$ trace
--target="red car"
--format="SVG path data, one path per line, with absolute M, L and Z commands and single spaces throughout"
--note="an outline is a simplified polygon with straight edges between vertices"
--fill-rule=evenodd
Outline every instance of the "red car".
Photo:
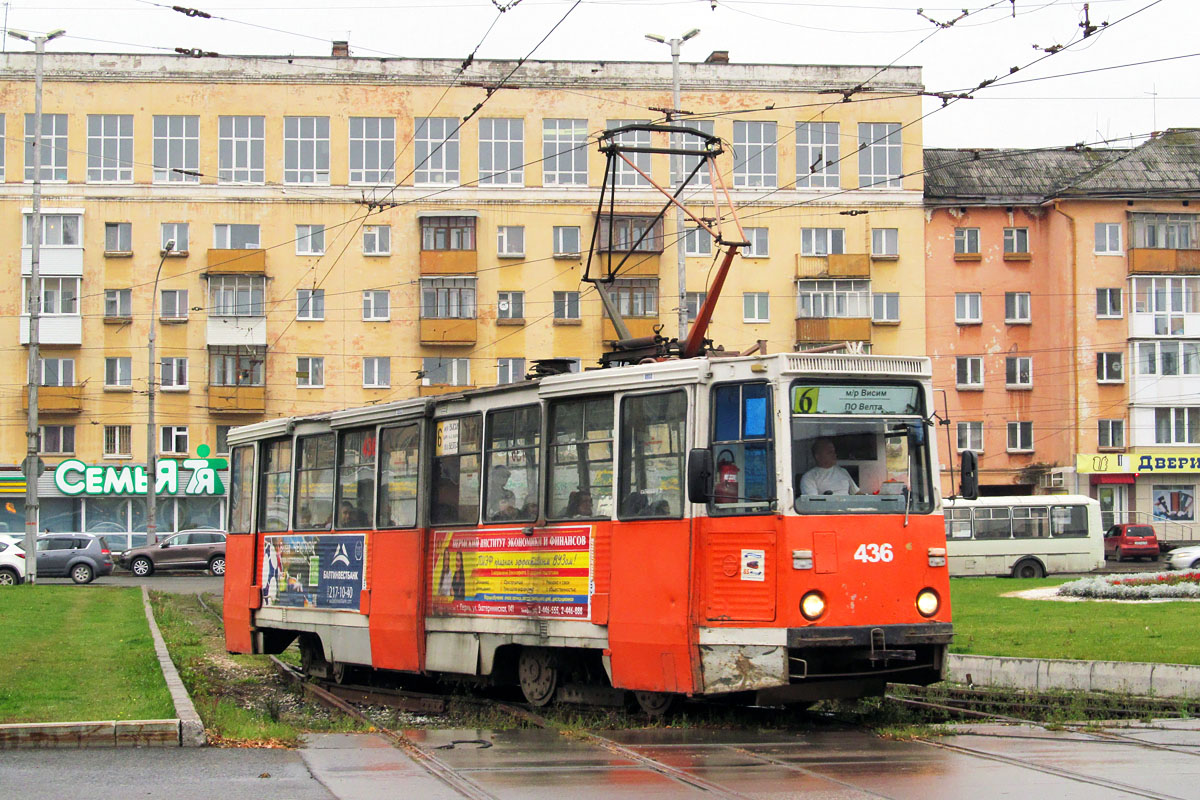
M 1152 526 L 1141 524 L 1120 524 L 1112 526 L 1105 534 L 1104 545 L 1106 558 L 1114 557 L 1119 562 L 1128 557 L 1136 558 L 1145 557 L 1152 561 L 1157 561 L 1160 551 L 1155 530 Z

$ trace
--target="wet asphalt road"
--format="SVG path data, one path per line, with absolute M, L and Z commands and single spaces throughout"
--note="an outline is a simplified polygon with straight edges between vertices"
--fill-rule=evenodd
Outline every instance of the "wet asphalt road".
M 128 586 L 137 587 L 146 586 L 148 589 L 172 593 L 188 593 L 193 594 L 199 592 L 221 594 L 223 590 L 223 578 L 213 576 L 206 572 L 192 571 L 157 572 L 146 578 L 139 578 L 124 570 L 115 569 L 112 575 L 97 578 L 80 589 L 92 586 Z M 39 578 L 38 583 L 49 585 L 72 585 L 70 578 Z

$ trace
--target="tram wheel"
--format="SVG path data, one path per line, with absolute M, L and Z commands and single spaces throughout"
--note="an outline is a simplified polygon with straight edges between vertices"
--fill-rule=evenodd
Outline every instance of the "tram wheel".
M 550 649 L 533 647 L 521 649 L 518 666 L 518 675 L 521 689 L 527 701 L 534 706 L 545 706 L 553 699 L 557 689 L 559 677 L 559 668 L 556 657 Z
M 329 674 L 331 680 L 340 685 L 345 684 L 349 673 L 349 669 L 345 663 L 335 661 L 330 665 Z
M 634 698 L 642 712 L 652 719 L 658 719 L 664 717 L 674 705 L 678 696 L 672 693 L 645 691 L 633 691 Z

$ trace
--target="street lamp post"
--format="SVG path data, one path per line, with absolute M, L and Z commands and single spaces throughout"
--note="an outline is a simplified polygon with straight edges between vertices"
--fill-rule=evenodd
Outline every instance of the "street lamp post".
M 685 216 L 681 207 L 676 206 L 676 239 L 678 286 L 678 313 L 679 341 L 685 340 L 688 334 L 688 313 L 686 304 Z M 692 29 L 679 38 L 666 39 L 654 34 L 646 34 L 646 38 L 652 41 L 670 46 L 672 61 L 672 113 L 668 117 L 673 118 L 680 109 L 680 79 L 679 68 L 681 44 L 701 33 L 699 29 Z M 671 157 L 671 169 L 676 181 L 682 181 L 684 169 L 681 155 L 674 153 Z
M 146 512 L 147 544 L 157 543 L 156 528 L 156 453 L 155 408 L 155 347 L 157 322 L 156 318 L 157 310 L 158 285 L 163 264 L 176 245 L 172 238 L 165 243 L 153 284 L 151 313 L 149 323 L 148 352 L 148 406 L 147 429 L 147 483 Z
M 29 342 L 27 377 L 28 389 L 27 450 L 24 469 L 26 481 L 24 548 L 26 552 L 26 579 L 31 584 L 36 584 L 37 572 L 37 542 L 39 501 L 37 484 L 40 474 L 38 406 L 38 389 L 41 377 L 39 347 L 40 325 L 40 310 L 43 294 L 40 281 L 40 255 L 42 231 L 41 204 L 43 64 L 45 43 L 66 34 L 60 29 L 41 36 L 32 36 L 16 30 L 9 30 L 8 35 L 35 45 L 35 105 L 33 147 L 31 161 L 33 165 L 32 208 L 30 232 L 31 258 L 30 281 L 26 296 L 29 318 L 28 338 Z

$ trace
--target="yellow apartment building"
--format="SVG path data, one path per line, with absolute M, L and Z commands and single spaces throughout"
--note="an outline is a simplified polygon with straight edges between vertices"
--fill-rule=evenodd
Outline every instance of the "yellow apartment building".
M 74 457 L 88 464 L 133 465 L 145 459 L 149 369 L 157 373 L 157 453 L 181 458 L 205 444 L 220 456 L 230 426 L 522 379 L 539 358 L 571 358 L 575 369 L 592 367 L 614 334 L 593 288 L 582 282 L 605 166 L 596 137 L 608 127 L 661 120 L 672 96 L 670 64 L 531 61 L 504 82 L 515 63 L 440 60 L 286 57 L 191 57 L 52 53 L 45 57 L 40 422 L 46 463 Z M 717 164 L 752 245 L 736 261 L 709 334 L 719 346 L 741 351 L 764 339 L 770 351 L 850 340 L 887 354 L 924 352 L 921 88 L 919 68 L 733 64 L 719 51 L 703 63 L 681 64 L 682 122 L 722 138 L 726 151 Z M 1 361 L 0 463 L 19 464 L 24 453 L 27 318 L 22 290 L 30 271 L 31 144 L 34 104 L 33 55 L 8 52 L 2 75 L 0 230 L 8 243 L 0 322 L 11 355 Z M 721 253 L 696 230 L 678 240 L 673 210 L 656 223 L 663 196 L 627 166 L 616 173 L 616 251 L 653 227 L 611 289 L 634 334 L 678 334 L 677 248 L 686 251 L 685 305 L 695 313 Z M 43 529 L 97 531 L 135 542 L 144 512 L 139 497 L 66 499 L 43 474 Z M 178 497 L 159 530 L 197 519 L 217 523 L 220 504 Z M 704 172 L 683 192 L 697 217 L 714 216 L 711 176 Z M 638 154 L 634 163 L 662 187 L 672 186 L 670 156 Z M 19 528 L 19 475 L 9 468 L 7 523 Z M 156 364 L 148 365 L 150 326 L 157 331 Z M 666 133 L 637 143 L 666 146 Z

